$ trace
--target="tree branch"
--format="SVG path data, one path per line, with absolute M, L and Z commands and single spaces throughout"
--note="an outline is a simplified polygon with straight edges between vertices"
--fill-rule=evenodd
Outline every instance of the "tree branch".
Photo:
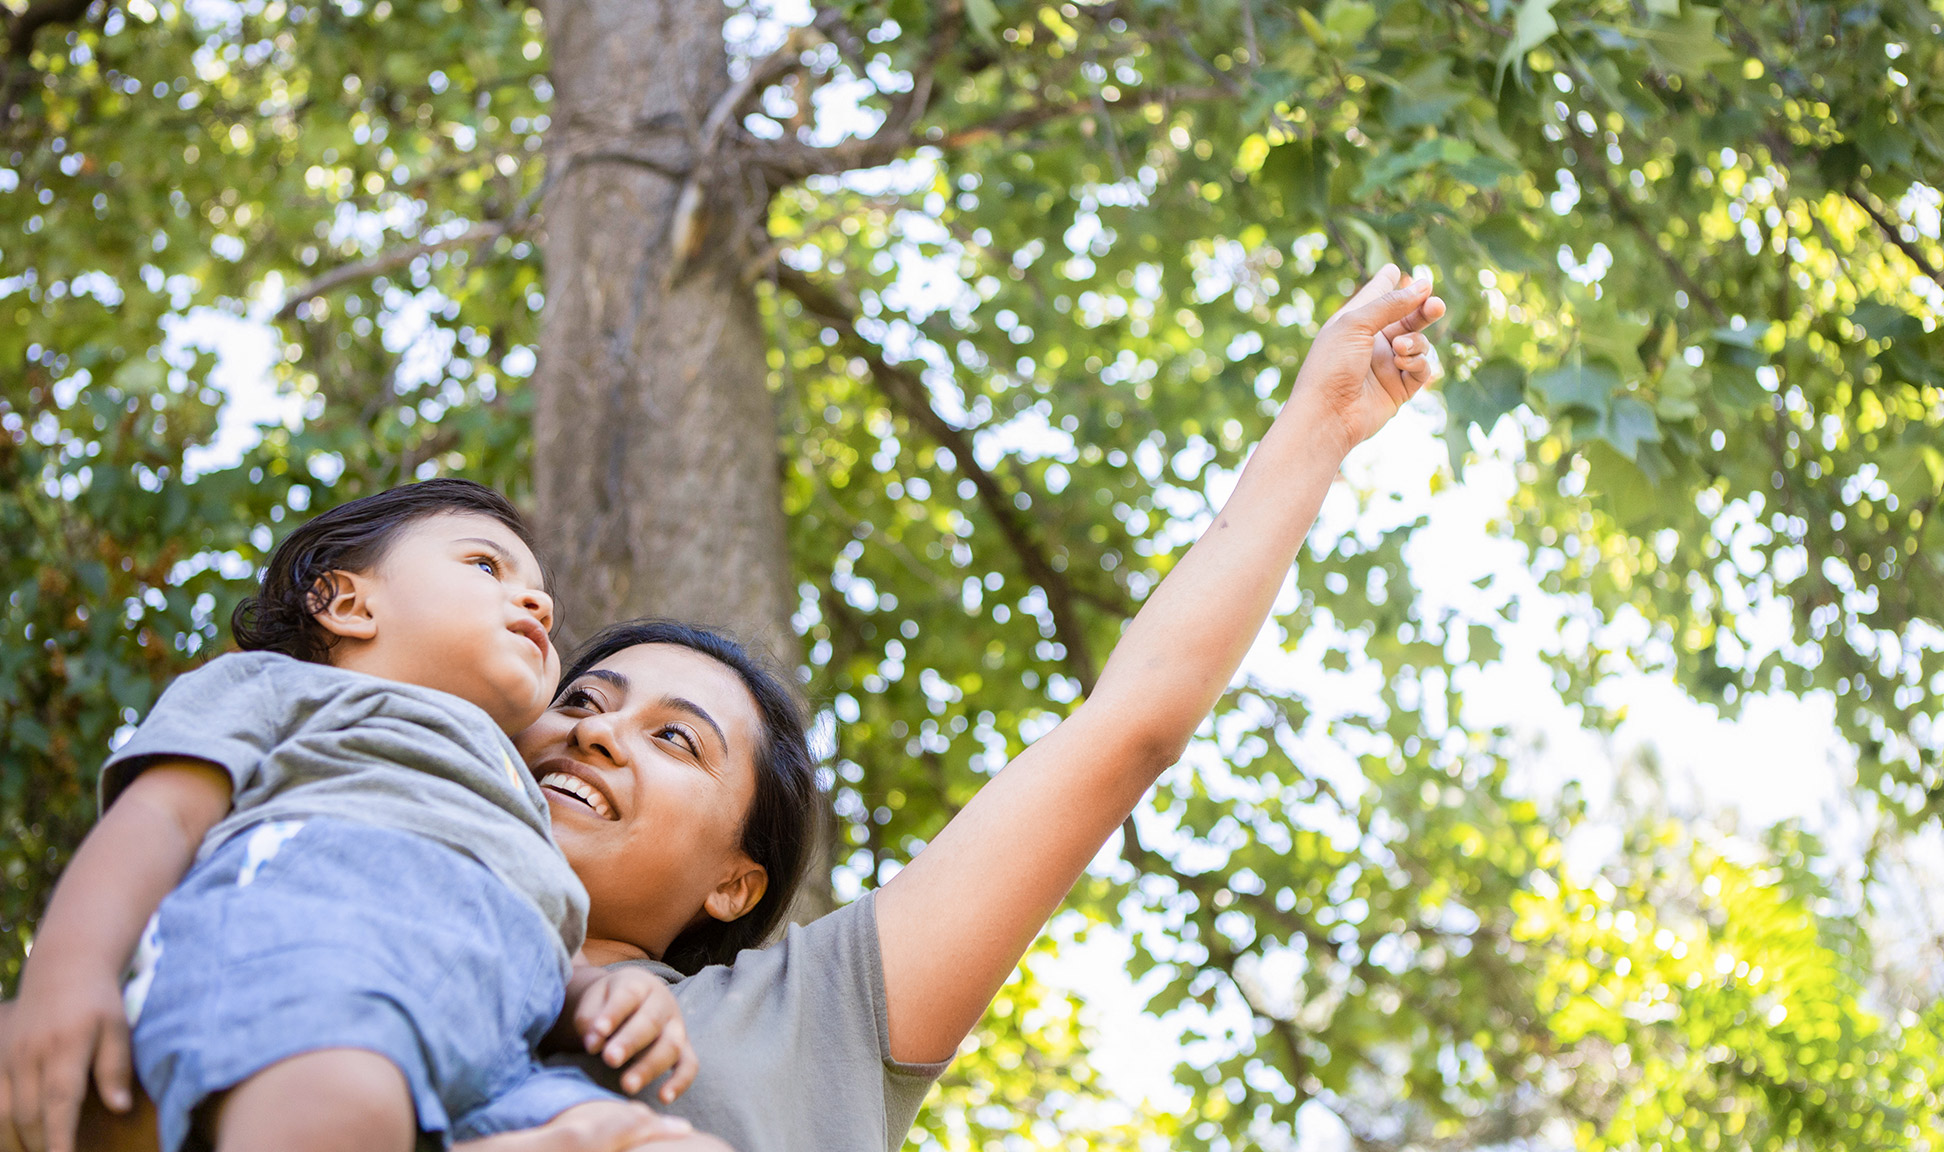
M 1061 665 L 1080 683 L 1084 694 L 1091 694 L 1099 673 L 1078 610 L 1079 595 L 1064 574 L 1054 567 L 1027 514 L 1018 508 L 998 477 L 978 463 L 972 437 L 938 413 L 932 405 L 926 385 L 912 369 L 886 361 L 880 348 L 857 331 L 853 312 L 831 292 L 796 270 L 780 264 L 775 271 L 777 285 L 796 298 L 808 314 L 835 331 L 845 351 L 865 361 L 874 382 L 895 411 L 951 452 L 960 472 L 974 484 L 980 503 L 993 518 L 1028 578 L 1043 590 L 1054 622 L 1055 636 L 1066 652 Z
M 1845 195 L 1872 219 L 1886 239 L 1895 246 L 1925 275 L 1934 283 L 1944 288 L 1944 275 L 1939 269 L 1917 245 L 1902 236 L 1899 224 L 1887 216 L 1875 203 L 1875 198 L 1864 191 L 1855 187 L 1845 189 Z
M 1727 313 L 1700 284 L 1677 258 L 1661 246 L 1658 238 L 1627 201 L 1624 193 L 1609 177 L 1606 169 L 1596 159 L 1583 152 L 1576 141 L 1568 145 L 1581 162 L 1578 166 L 1582 171 L 1596 173 L 1610 212 L 1614 217 L 1634 231 L 1648 249 L 1656 256 L 1668 273 L 1687 294 L 1692 302 L 1701 305 L 1719 326 L 1730 322 Z
M 1095 113 L 1097 106 L 1092 96 L 1065 102 L 1050 103 L 1014 110 L 962 128 L 941 137 L 936 143 L 949 150 L 995 136 L 1001 136 L 1069 116 Z M 1216 87 L 1165 87 L 1160 89 L 1142 89 L 1124 90 L 1112 100 L 1101 96 L 1099 103 L 1111 110 L 1134 109 L 1157 103 L 1167 104 L 1232 98 L 1223 89 Z
M 529 227 L 534 217 L 522 215 L 511 219 L 475 225 L 460 234 L 437 241 L 408 244 L 384 251 L 364 260 L 336 268 L 303 285 L 290 294 L 274 316 L 276 320 L 287 320 L 295 316 L 299 308 L 308 301 L 328 294 L 347 285 L 371 279 L 409 264 L 418 257 L 455 248 L 490 242 L 504 236 L 516 235 Z
M 31 52 L 35 37 L 41 29 L 50 25 L 71 23 L 84 17 L 94 0 L 38 0 L 8 19 L 8 34 L 7 55 L 10 60 L 24 61 Z
M 23 90 L 31 73 L 29 63 L 37 34 L 45 27 L 76 22 L 85 17 L 94 0 L 37 0 L 6 20 L 6 44 L 4 58 L 0 58 L 0 124 L 12 123 Z

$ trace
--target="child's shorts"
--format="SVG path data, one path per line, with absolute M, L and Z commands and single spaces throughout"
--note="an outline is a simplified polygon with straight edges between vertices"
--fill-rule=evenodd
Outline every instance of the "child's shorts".
M 413 834 L 333 820 L 263 823 L 228 840 L 162 902 L 144 951 L 151 961 L 130 985 L 137 1070 L 159 1113 L 162 1152 L 177 1152 L 189 1141 L 195 1112 L 204 1101 L 284 1059 L 321 1048 L 357 1048 L 384 1055 L 401 1070 L 409 1084 L 425 1145 L 536 1126 L 578 1103 L 617 1099 L 575 1070 L 542 1068 L 532 1048 L 554 1024 L 564 996 L 556 933 L 541 915 L 482 865 L 452 849 Z

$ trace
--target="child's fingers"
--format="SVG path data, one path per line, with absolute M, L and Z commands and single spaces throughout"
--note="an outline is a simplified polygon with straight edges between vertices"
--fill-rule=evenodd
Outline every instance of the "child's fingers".
M 625 1092 L 631 1095 L 640 1091 L 659 1077 L 675 1068 L 689 1047 L 684 1029 L 679 1021 L 670 1023 L 650 1046 L 623 1073 L 621 1083 Z M 664 1102 L 674 1098 L 664 1094 Z
M 595 1052 L 616 1033 L 617 1026 L 622 1026 L 638 1014 L 647 989 L 621 980 L 612 980 L 598 983 L 584 995 L 575 1014 L 575 1023 L 589 1052 Z
M 692 1045 L 683 1043 L 680 1047 L 677 1063 L 659 1092 L 659 1097 L 664 1104 L 671 1103 L 682 1095 L 694 1082 L 699 1066 L 699 1060 Z
M 113 1112 L 127 1112 L 132 1106 L 132 1059 L 129 1032 L 125 1022 L 118 1018 L 110 1018 L 104 1022 L 94 1061 L 94 1082 L 103 1103 Z
M 606 1017 L 610 986 L 608 982 L 603 981 L 595 984 L 584 993 L 575 1008 L 573 1022 L 577 1033 L 581 1036 L 588 1051 L 595 1051 L 611 1029 L 596 1026 Z
M 643 1051 L 668 1033 L 669 1028 L 679 1026 L 679 1018 L 655 1011 L 656 1005 L 644 1005 L 625 1021 L 609 1038 L 601 1053 L 604 1062 L 617 1069 L 630 1057 Z
M 39 1061 L 30 1060 L 17 1072 L 14 1124 L 17 1140 L 23 1152 L 45 1152 L 44 1128 L 45 1096 L 44 1068 Z

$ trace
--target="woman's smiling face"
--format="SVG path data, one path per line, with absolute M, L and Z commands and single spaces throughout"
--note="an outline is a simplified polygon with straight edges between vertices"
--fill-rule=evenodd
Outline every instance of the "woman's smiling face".
M 642 644 L 613 653 L 561 690 L 554 705 L 515 740 L 550 803 L 555 838 L 590 893 L 589 939 L 624 941 L 659 957 L 682 931 L 705 916 L 732 919 L 760 899 L 766 879 L 741 849 L 741 834 L 755 791 L 755 761 L 764 729 L 754 700 L 736 672 L 711 657 L 678 644 Z

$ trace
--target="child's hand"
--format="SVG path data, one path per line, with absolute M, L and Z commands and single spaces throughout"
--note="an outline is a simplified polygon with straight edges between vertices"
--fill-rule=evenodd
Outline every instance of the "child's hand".
M 573 1007 L 572 1021 L 588 1052 L 597 1053 L 608 1067 L 619 1068 L 632 1057 L 642 1054 L 622 1072 L 621 1090 L 633 1096 L 658 1077 L 670 1073 L 658 1096 L 664 1104 L 675 1100 L 693 1081 L 699 1064 L 674 995 L 666 983 L 648 971 L 634 966 L 605 970 L 586 984 Z
M 1397 266 L 1387 264 L 1325 323 L 1302 366 L 1291 400 L 1306 397 L 1322 406 L 1340 427 L 1344 453 L 1380 429 L 1406 401 L 1436 378 L 1437 370 L 1429 341 L 1419 331 L 1445 315 L 1444 301 L 1432 295 L 1430 281 L 1402 281 Z
M 113 1111 L 125 1111 L 132 1105 L 129 1032 L 118 985 L 113 976 L 41 969 L 23 990 L 24 995 L 0 1016 L 0 1152 L 73 1152 L 78 1119 L 92 1069 L 100 1095 Z

